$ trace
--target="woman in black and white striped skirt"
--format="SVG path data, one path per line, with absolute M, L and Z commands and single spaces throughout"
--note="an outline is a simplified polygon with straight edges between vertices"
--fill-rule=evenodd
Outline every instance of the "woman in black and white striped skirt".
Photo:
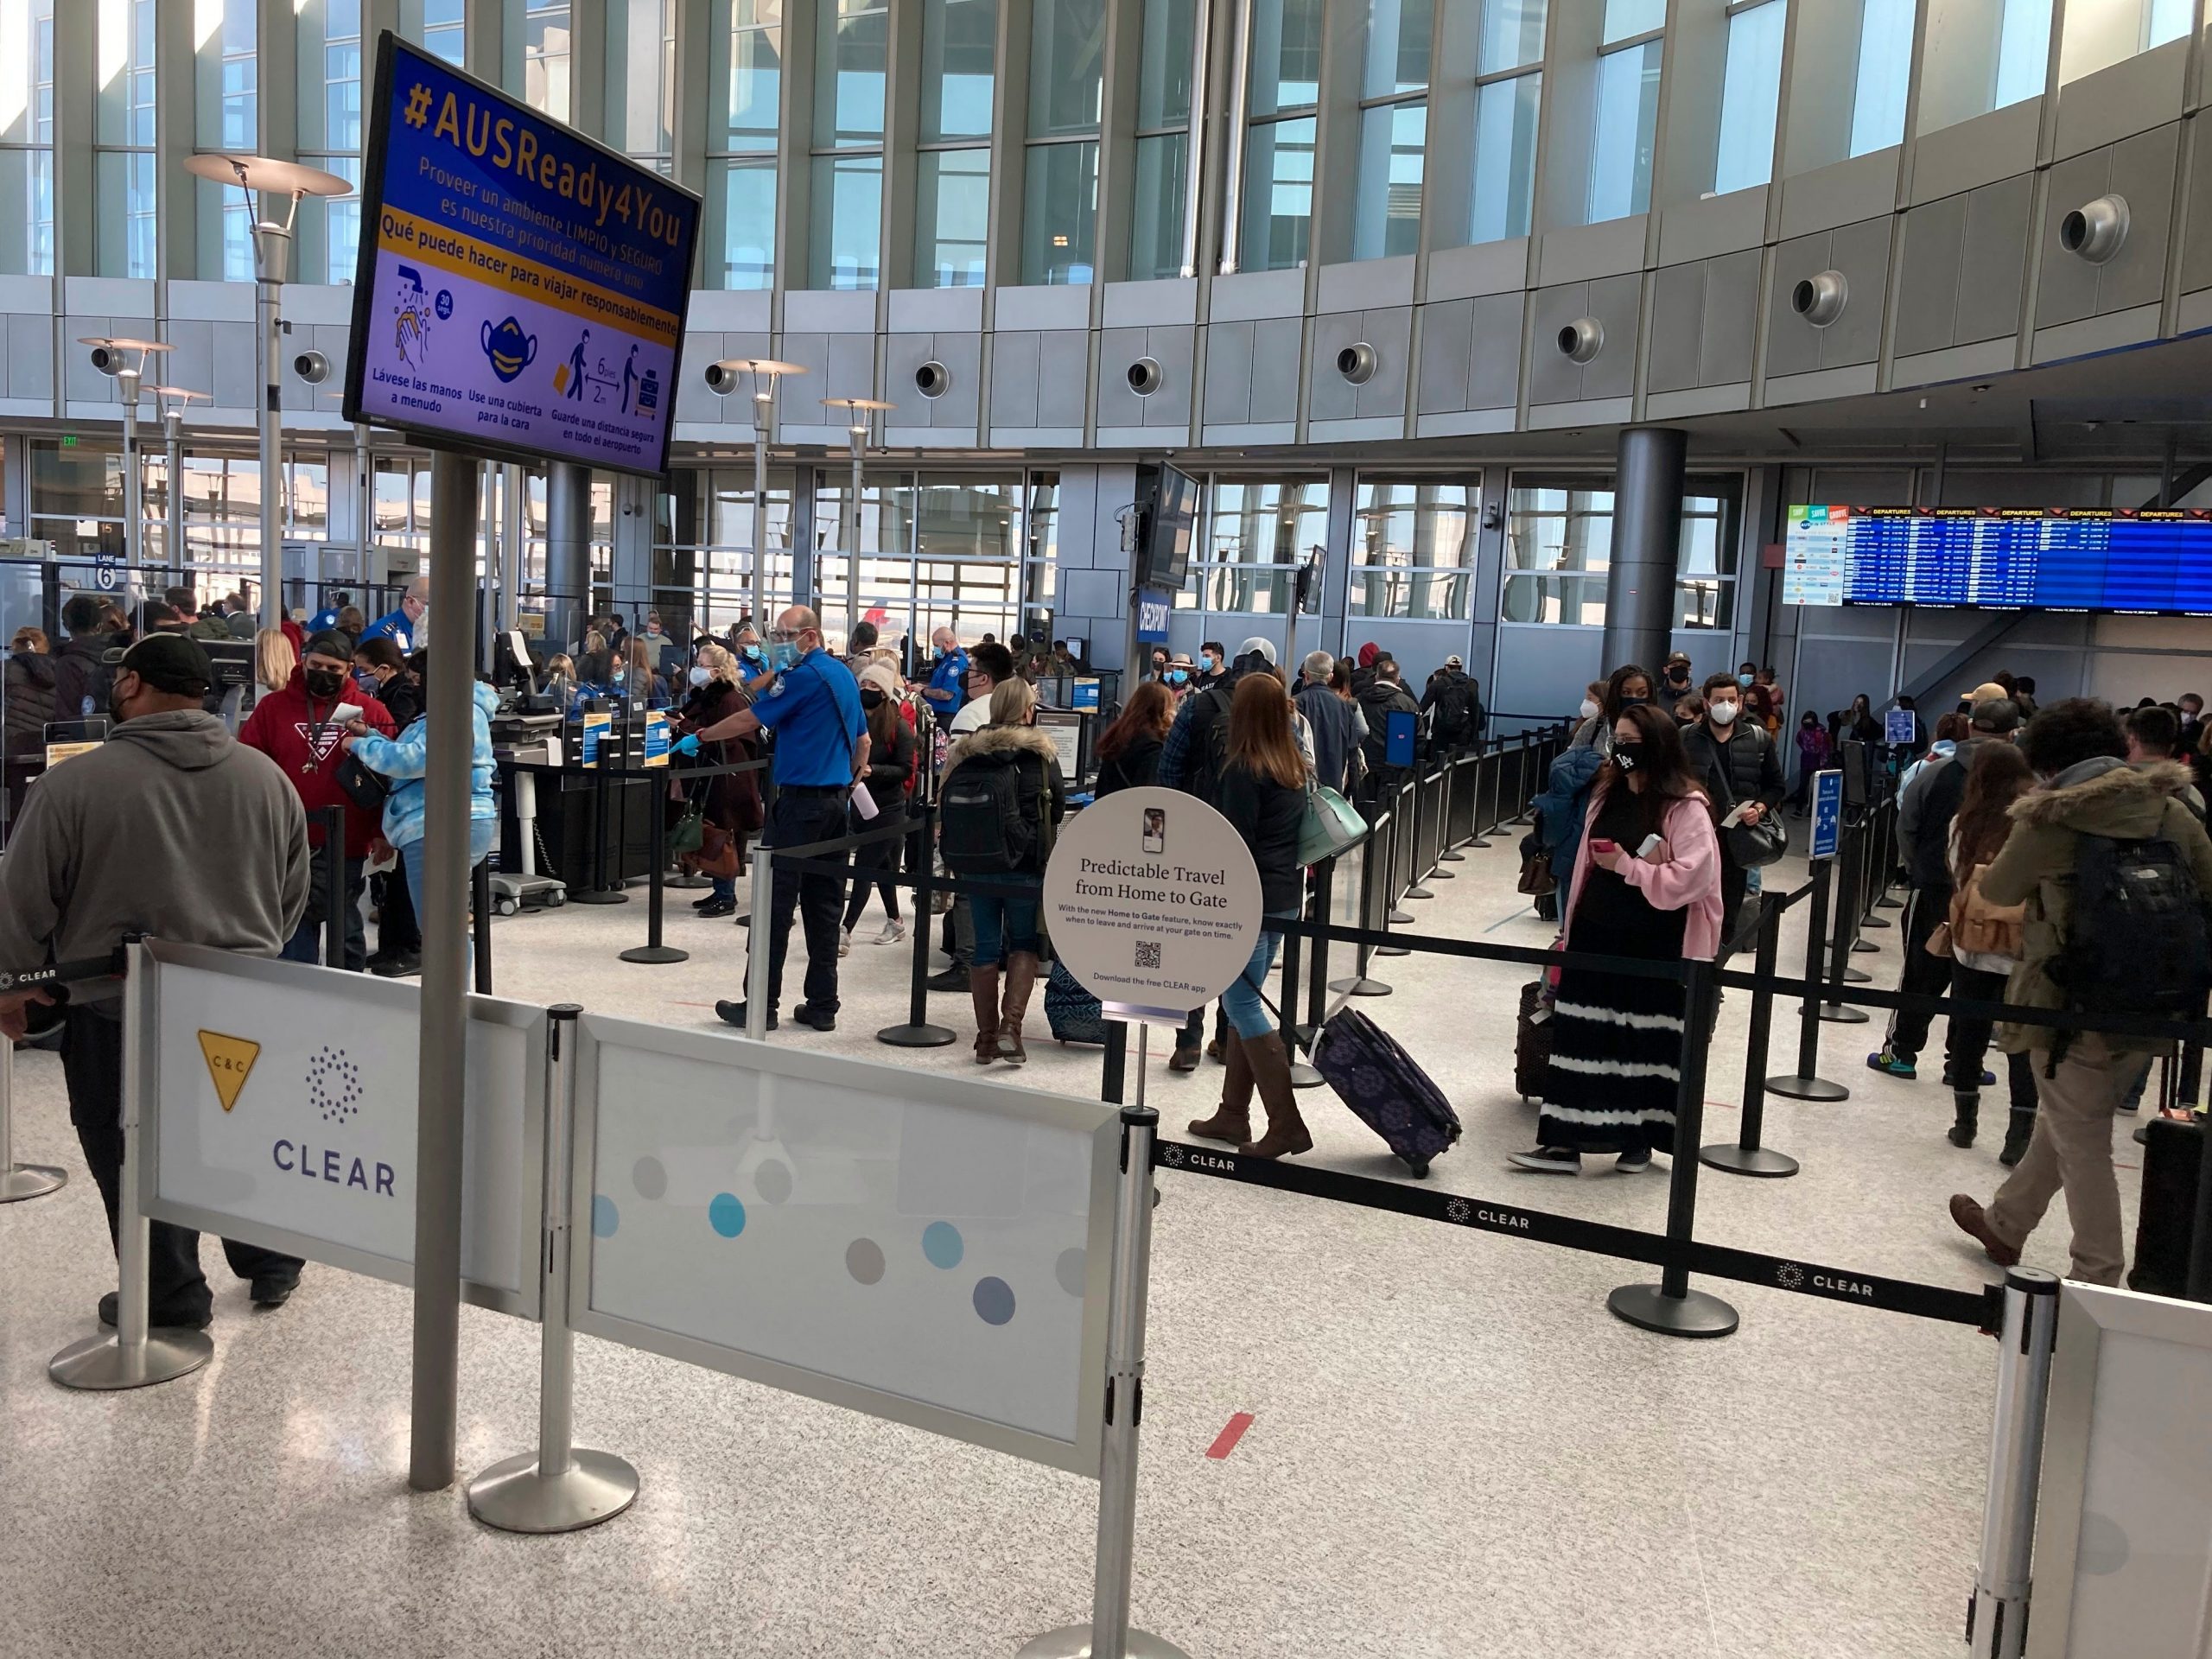
M 1674 721 L 1649 705 L 1623 709 L 1615 721 L 1611 759 L 1594 791 L 1572 886 L 1573 912 L 1564 931 L 1570 950 L 1653 961 L 1711 960 L 1718 945 L 1721 912 L 1719 847 L 1708 800 L 1696 783 Z M 1510 1155 L 1522 1169 L 1574 1174 L 1584 1152 L 1617 1154 L 1617 1168 L 1629 1173 L 1648 1168 L 1654 1149 L 1672 1154 L 1686 996 L 1683 986 L 1668 980 L 1567 965 L 1560 971 L 1553 1021 L 1553 1046 L 1535 1149 Z

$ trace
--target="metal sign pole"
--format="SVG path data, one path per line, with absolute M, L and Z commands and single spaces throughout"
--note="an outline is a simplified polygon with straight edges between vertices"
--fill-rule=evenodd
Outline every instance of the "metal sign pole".
M 1159 1115 L 1141 1103 L 1148 1026 L 1138 1026 L 1137 1103 L 1122 1109 L 1122 1171 L 1117 1190 L 1105 1404 L 1106 1427 L 1102 1456 L 1092 1619 L 1085 1625 L 1065 1627 L 1036 1637 L 1021 1647 L 1016 1659 L 1187 1659 L 1182 1649 L 1155 1636 L 1129 1627 L 1138 1460 L 1138 1431 L 1141 1418 L 1153 1190 L 1152 1156 Z
M 2055 1343 L 2059 1284 L 2056 1276 L 2039 1269 L 2016 1267 L 2007 1270 L 1982 1544 L 1968 1615 L 1967 1650 L 1971 1659 L 2022 1659 L 2030 1609 L 2031 1571 L 2051 1357 Z
M 745 1036 L 754 1040 L 765 1040 L 767 1034 L 772 916 L 773 887 L 772 853 L 769 848 L 757 845 L 753 854 L 748 923 Z
M 428 757 L 423 890 L 416 1196 L 410 1485 L 419 1491 L 449 1486 L 455 1475 L 464 1096 L 468 968 L 467 929 L 474 683 L 465 624 L 474 589 L 480 467 L 474 457 L 440 448 L 432 453 L 431 613 L 449 619 L 444 645 L 431 652 L 427 687 Z
M 12 1115 L 13 1043 L 0 1037 L 0 1204 L 16 1202 L 44 1195 L 66 1185 L 67 1173 L 60 1167 L 16 1164 L 13 1157 Z
M 639 1483 L 634 1468 L 619 1457 L 573 1446 L 573 1334 L 568 1322 L 572 1227 L 575 1056 L 581 1005 L 560 1003 L 549 1008 L 547 1088 L 544 1103 L 544 1180 L 541 1262 L 541 1395 L 538 1448 L 495 1464 L 470 1484 L 467 1496 L 472 1515 L 489 1526 L 512 1532 L 544 1534 L 577 1530 L 619 1515 L 634 1501 Z

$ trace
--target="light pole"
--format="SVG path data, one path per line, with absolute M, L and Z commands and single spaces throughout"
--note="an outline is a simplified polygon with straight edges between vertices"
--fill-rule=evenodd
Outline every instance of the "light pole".
M 166 353 L 173 349 L 168 343 L 127 338 L 83 337 L 77 342 L 90 348 L 93 367 L 117 378 L 121 395 L 124 485 L 124 563 L 134 588 L 140 579 L 143 515 L 137 442 L 137 418 L 145 360 L 149 354 Z
M 185 168 L 196 176 L 240 187 L 251 213 L 254 191 L 289 198 L 282 224 L 272 219 L 256 220 L 257 360 L 262 392 L 257 415 L 262 586 L 261 626 L 277 627 L 282 617 L 281 429 L 282 351 L 281 289 L 287 277 L 293 228 L 301 200 L 309 195 L 327 200 L 353 194 L 353 185 L 330 173 L 295 162 L 260 156 L 214 153 L 188 156 Z
M 893 404 L 874 399 L 849 397 L 823 398 L 824 405 L 847 410 L 850 446 L 851 477 L 848 526 L 844 537 L 847 563 L 846 651 L 849 656 L 860 615 L 859 582 L 864 450 L 874 416 L 896 408 Z
M 803 365 L 767 359 L 730 359 L 709 364 L 704 375 L 709 389 L 724 397 L 735 390 L 739 375 L 749 376 L 753 379 L 754 474 L 753 538 L 753 621 L 764 643 L 769 629 L 766 611 L 767 600 L 766 556 L 766 452 L 774 392 L 780 377 L 806 372 Z
M 170 564 L 181 575 L 185 569 L 184 517 L 181 480 L 182 460 L 181 421 L 191 403 L 209 401 L 211 394 L 175 385 L 157 385 L 146 389 L 153 394 L 161 412 L 165 442 L 167 482 L 165 510 L 167 550 Z

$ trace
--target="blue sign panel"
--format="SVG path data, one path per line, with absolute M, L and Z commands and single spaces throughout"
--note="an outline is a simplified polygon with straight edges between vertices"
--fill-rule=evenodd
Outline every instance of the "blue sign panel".
M 1392 710 L 1386 715 L 1385 764 L 1395 767 L 1409 767 L 1414 765 L 1418 716 L 1415 713 L 1405 710 Z
M 1891 746 L 1909 746 L 1916 741 L 1917 728 L 1916 717 L 1912 710 L 1894 708 L 1887 710 L 1885 716 L 1885 741 Z
M 346 419 L 395 428 L 471 452 L 569 461 L 651 476 L 664 473 L 700 205 L 698 197 L 385 32 L 380 38 L 363 191 L 363 213 L 344 407 Z
M 1136 637 L 1139 642 L 1148 645 L 1167 643 L 1173 595 L 1166 591 L 1147 588 L 1136 590 Z
M 1096 711 L 1100 707 L 1100 682 L 1094 678 L 1079 678 L 1072 681 L 1071 686 L 1071 707 L 1077 710 Z
M 1816 773 L 1814 781 L 1811 840 L 1808 856 L 1813 859 L 1832 858 L 1836 855 L 1840 843 L 1843 797 L 1843 775 L 1840 770 L 1829 770 Z

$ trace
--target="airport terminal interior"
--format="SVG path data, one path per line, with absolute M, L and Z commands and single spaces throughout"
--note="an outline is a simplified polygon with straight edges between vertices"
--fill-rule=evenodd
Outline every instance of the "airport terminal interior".
M 188 1654 L 954 1656 L 2016 1659 L 2212 1654 L 2212 1456 L 2174 1409 L 2212 1385 L 2212 1181 L 2200 1179 L 2212 861 L 2212 0 L 0 0 L 0 1659 L 160 1645 Z M 2091 982 L 2104 848 L 2170 880 Z M 199 1229 L 213 1311 L 157 1304 L 180 1225 Z M 1249 1134 L 1201 1128 L 1242 1088 Z

